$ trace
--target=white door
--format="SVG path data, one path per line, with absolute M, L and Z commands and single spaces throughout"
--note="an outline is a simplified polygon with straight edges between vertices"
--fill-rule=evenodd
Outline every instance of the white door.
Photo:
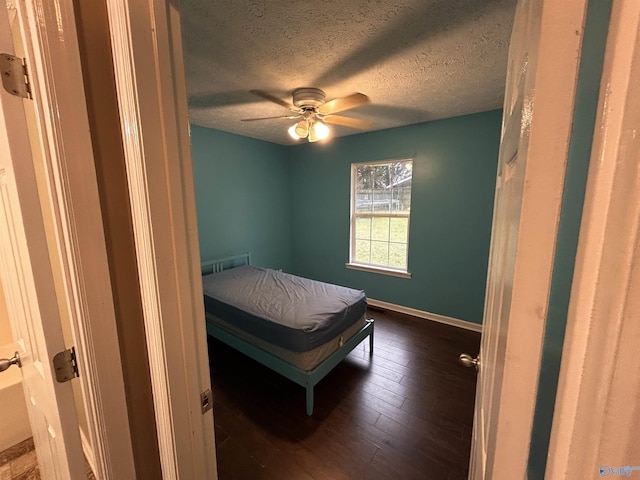
M 71 384 L 56 382 L 52 359 L 55 354 L 65 349 L 53 276 L 41 210 L 23 103 L 29 101 L 10 94 L 2 87 L 0 95 L 0 274 L 13 333 L 22 365 L 23 386 L 42 477 L 48 479 L 66 479 L 86 476 L 76 413 Z M 0 53 L 13 54 L 13 46 L 7 8 L 3 3 L 0 9 Z
M 469 479 L 525 478 L 549 294 L 574 100 L 581 36 L 585 5 L 582 0 L 561 3 L 547 0 L 520 0 L 515 15 L 509 55 L 502 135 L 498 164 L 481 345 L 477 361 L 461 356 L 461 363 L 478 366 L 478 374 Z
M 491 243 L 490 249 L 481 345 L 477 366 L 478 374 L 470 471 L 470 478 L 482 479 L 487 471 L 487 449 L 490 444 L 490 436 L 495 430 L 491 422 L 497 418 L 496 411 L 499 407 L 499 398 L 502 382 L 515 262 L 518 230 L 523 186 L 525 160 L 517 154 L 521 130 L 524 84 L 528 66 L 525 53 L 519 60 L 517 68 L 511 62 L 516 60 L 511 56 L 509 73 L 519 72 L 518 77 L 508 79 L 516 84 L 506 89 L 515 95 L 512 111 L 504 110 L 502 139 L 498 163 Z M 520 4 L 516 22 L 520 22 L 524 10 L 529 2 L 525 1 Z M 516 35 L 520 32 L 514 28 L 514 35 L 510 49 L 512 53 L 518 48 Z

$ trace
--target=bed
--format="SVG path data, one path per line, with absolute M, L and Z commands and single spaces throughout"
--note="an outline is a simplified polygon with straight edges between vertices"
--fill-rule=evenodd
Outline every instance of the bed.
M 373 353 L 374 320 L 366 319 L 366 296 L 362 291 L 311 280 L 274 270 L 252 266 L 250 253 L 202 263 L 203 285 L 207 333 L 217 339 L 306 388 L 306 414 L 312 416 L 314 405 L 314 387 L 323 378 L 358 345 L 369 336 L 369 354 Z

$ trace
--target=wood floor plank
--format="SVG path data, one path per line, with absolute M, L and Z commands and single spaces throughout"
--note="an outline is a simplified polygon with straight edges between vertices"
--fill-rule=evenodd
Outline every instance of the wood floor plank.
M 216 399 L 214 408 L 219 480 L 270 479 L 333 480 L 362 479 L 466 479 L 468 467 L 476 378 L 473 372 L 458 365 L 457 356 L 463 352 L 477 354 L 480 337 L 477 333 L 400 314 L 370 309 L 367 316 L 376 320 L 373 358 L 369 356 L 368 345 L 358 347 L 324 379 L 316 386 L 314 416 L 305 415 L 304 389 L 215 340 L 209 339 L 212 384 Z

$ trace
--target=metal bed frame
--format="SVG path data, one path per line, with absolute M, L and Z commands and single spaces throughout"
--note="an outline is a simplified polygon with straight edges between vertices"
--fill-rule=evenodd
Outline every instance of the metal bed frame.
M 314 406 L 314 387 L 322 379 L 358 345 L 368 336 L 370 347 L 370 358 L 373 354 L 373 343 L 374 323 L 372 319 L 366 319 L 367 323 L 334 352 L 312 370 L 306 371 L 284 360 L 270 352 L 262 349 L 211 322 L 205 323 L 208 334 L 296 383 L 306 388 L 306 415 L 312 415 Z M 251 258 L 250 253 L 227 257 L 201 263 L 202 275 L 219 272 L 242 265 L 250 265 Z M 211 313 L 206 313 L 206 317 L 213 317 Z

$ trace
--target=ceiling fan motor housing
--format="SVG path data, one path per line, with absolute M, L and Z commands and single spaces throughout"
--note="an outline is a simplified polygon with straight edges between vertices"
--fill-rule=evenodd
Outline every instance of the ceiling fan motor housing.
M 316 108 L 325 103 L 326 99 L 325 93 L 321 90 L 317 88 L 299 88 L 294 90 L 292 94 L 294 106 L 301 108 Z

